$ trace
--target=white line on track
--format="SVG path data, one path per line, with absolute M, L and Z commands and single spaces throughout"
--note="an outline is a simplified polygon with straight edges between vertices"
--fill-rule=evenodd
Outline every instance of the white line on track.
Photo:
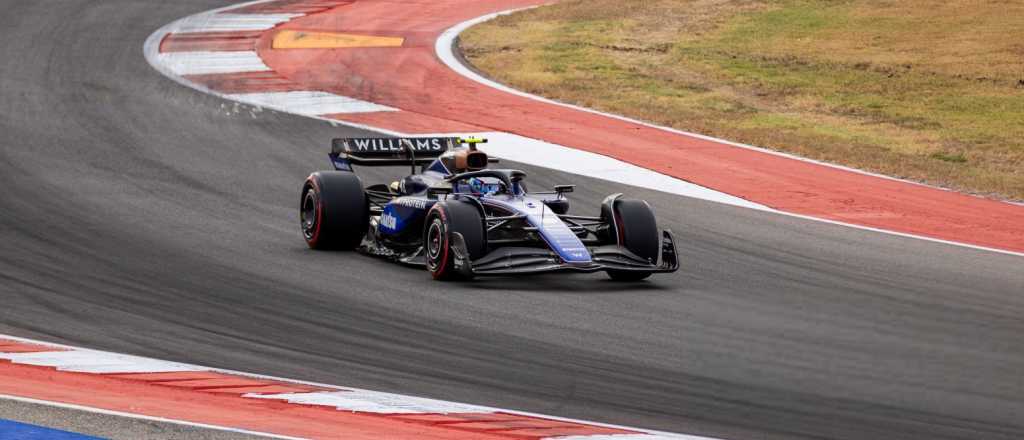
M 544 440 L 563 440 L 567 439 L 578 440 L 721 440 L 707 437 L 679 434 L 660 433 L 650 432 L 645 433 L 631 434 L 616 434 L 594 435 L 582 435 L 551 437 Z
M 235 73 L 267 71 L 271 70 L 262 60 L 255 51 L 219 52 L 175 52 L 161 53 L 157 55 L 157 61 L 174 75 L 189 75 Z
M 579 435 L 555 437 L 550 438 L 549 440 L 683 440 L 676 436 L 666 436 L 654 434 L 608 434 L 604 435 Z M 688 437 L 692 440 L 699 440 L 699 437 Z
M 333 114 L 396 111 L 394 108 L 320 91 L 291 91 L 283 92 L 236 94 L 227 95 L 229 99 L 252 105 L 305 116 L 315 116 Z
M 202 13 L 177 21 L 171 32 L 179 33 L 220 32 L 243 31 L 258 31 L 270 29 L 279 24 L 304 15 L 305 14 L 242 14 L 220 13 Z
M 471 413 L 487 413 L 494 412 L 489 408 L 471 405 L 417 397 L 401 396 L 394 394 L 362 390 L 347 391 L 300 393 L 270 394 L 248 394 L 243 397 L 266 399 L 283 400 L 291 403 L 333 407 L 338 410 L 386 414 Z
M 454 135 L 461 136 L 483 136 L 489 139 L 489 143 L 481 145 L 480 149 L 495 157 L 545 168 L 554 168 L 575 174 L 624 184 L 632 186 L 758 210 L 773 211 L 768 207 L 751 201 L 714 190 L 599 154 L 563 146 L 504 132 L 487 132 L 485 133 L 458 133 Z M 446 132 L 445 136 L 453 135 Z
M 92 373 L 145 373 L 199 371 L 201 368 L 189 365 L 127 355 L 88 350 L 65 351 L 28 353 L 0 353 L 0 359 L 6 359 L 16 364 L 54 367 L 61 371 Z

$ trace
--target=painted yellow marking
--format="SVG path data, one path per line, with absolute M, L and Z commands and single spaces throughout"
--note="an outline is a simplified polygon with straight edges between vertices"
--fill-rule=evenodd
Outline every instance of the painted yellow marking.
M 272 49 L 323 49 L 369 47 L 400 47 L 404 42 L 404 38 L 398 37 L 387 37 L 325 32 L 313 32 L 285 30 L 275 35 L 272 45 Z

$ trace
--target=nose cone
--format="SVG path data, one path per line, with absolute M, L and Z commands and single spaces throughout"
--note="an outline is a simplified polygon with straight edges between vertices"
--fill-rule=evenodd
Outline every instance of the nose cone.
M 588 264 L 592 263 L 591 255 L 586 247 L 572 230 L 549 208 L 543 202 L 533 202 L 539 207 L 535 209 L 541 213 L 531 215 L 531 222 L 537 226 L 542 236 L 549 245 L 566 263 L 575 264 Z

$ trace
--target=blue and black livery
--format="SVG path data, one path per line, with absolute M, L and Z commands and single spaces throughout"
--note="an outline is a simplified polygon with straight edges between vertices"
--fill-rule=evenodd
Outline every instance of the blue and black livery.
M 569 201 L 564 195 L 573 191 L 574 186 L 562 185 L 549 192 L 528 192 L 525 180 L 526 174 L 520 170 L 488 168 L 495 161 L 475 147 L 487 140 L 432 137 L 415 138 L 349 138 L 333 140 L 330 158 L 335 170 L 312 173 L 303 186 L 300 215 L 303 235 L 308 245 L 315 249 L 353 249 L 408 264 L 425 266 L 436 279 L 470 278 L 483 275 L 509 275 L 550 272 L 589 272 L 604 271 L 617 280 L 640 280 L 654 273 L 676 271 L 679 267 L 673 233 L 658 229 L 652 210 L 645 201 L 623 198 L 619 193 L 604 199 L 599 216 L 569 215 Z M 354 166 L 410 166 L 411 173 L 396 183 L 364 186 L 354 172 Z

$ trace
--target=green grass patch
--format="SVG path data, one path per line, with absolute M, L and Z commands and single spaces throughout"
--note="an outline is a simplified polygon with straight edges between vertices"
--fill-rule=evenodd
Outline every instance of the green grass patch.
M 891 175 L 1009 199 L 1024 200 L 1024 30 L 1017 19 L 1024 15 L 1024 3 L 999 1 L 968 2 L 860 0 L 575 0 L 507 16 L 471 29 L 462 37 L 462 49 L 472 63 L 495 79 L 530 92 L 683 129 L 726 138 Z

